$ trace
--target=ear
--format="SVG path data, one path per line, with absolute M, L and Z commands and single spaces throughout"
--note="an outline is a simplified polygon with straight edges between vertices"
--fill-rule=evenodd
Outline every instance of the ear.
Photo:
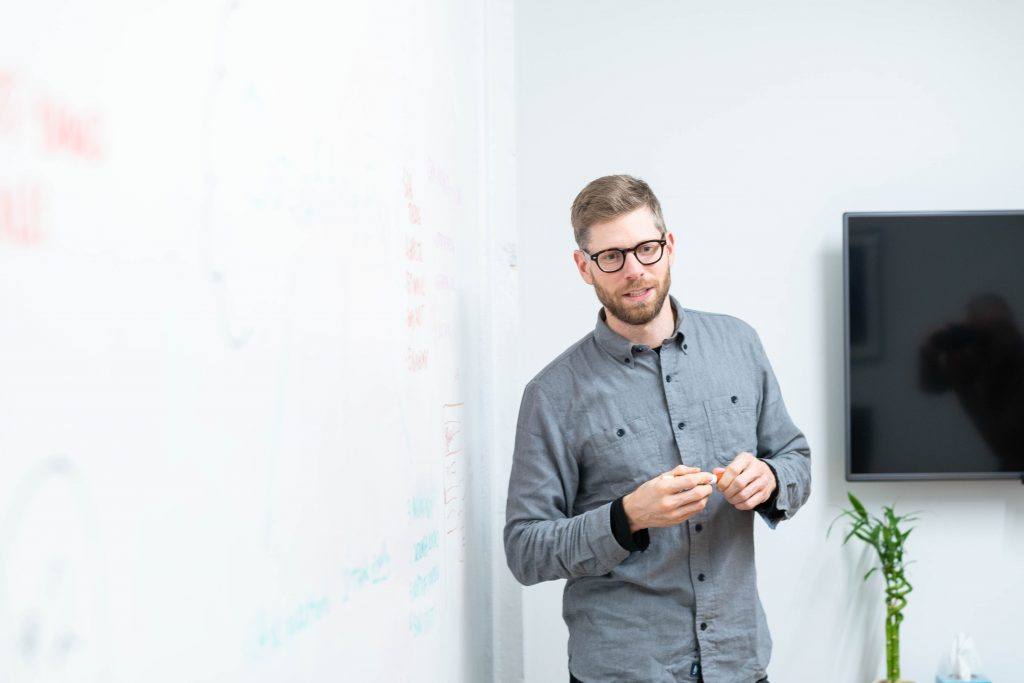
M 667 232 L 665 239 L 667 242 L 665 246 L 668 256 L 668 263 L 670 267 L 673 265 L 675 258 L 675 240 L 672 232 Z
M 593 285 L 594 281 L 589 268 L 590 259 L 585 253 L 578 249 L 573 252 L 573 257 L 580 275 L 583 280 L 588 284 Z

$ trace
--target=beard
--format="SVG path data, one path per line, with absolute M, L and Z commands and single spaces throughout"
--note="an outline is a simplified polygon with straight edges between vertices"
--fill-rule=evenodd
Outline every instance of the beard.
M 614 317 L 629 325 L 644 325 L 650 322 L 660 313 L 668 294 L 671 282 L 671 271 L 667 268 L 663 277 L 660 281 L 653 281 L 635 282 L 624 288 L 622 292 L 617 293 L 604 289 L 595 280 L 594 287 L 599 300 Z M 642 302 L 632 302 L 623 296 L 624 292 L 632 289 L 636 289 L 638 285 L 644 285 L 655 288 L 649 298 Z

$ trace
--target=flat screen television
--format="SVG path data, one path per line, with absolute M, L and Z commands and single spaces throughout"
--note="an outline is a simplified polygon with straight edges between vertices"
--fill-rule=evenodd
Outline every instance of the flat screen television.
M 1020 478 L 1024 482 L 1024 211 L 983 211 L 975 212 L 850 212 L 843 215 L 846 424 L 846 480 L 984 479 Z

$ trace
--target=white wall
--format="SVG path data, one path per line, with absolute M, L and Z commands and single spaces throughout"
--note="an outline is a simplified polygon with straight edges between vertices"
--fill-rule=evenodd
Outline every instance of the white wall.
M 772 531 L 759 521 L 756 526 L 759 584 L 775 644 L 769 675 L 775 681 L 865 682 L 884 676 L 883 614 L 880 581 L 860 579 L 874 561 L 862 543 L 841 546 L 841 536 L 824 534 L 851 490 L 876 511 L 884 504 L 928 511 L 907 543 L 911 592 L 902 632 L 903 678 L 931 681 L 957 629 L 975 637 L 987 672 L 998 683 L 1024 680 L 1024 658 L 1018 645 L 1024 596 L 1024 490 L 1017 481 L 849 483 L 843 477 L 841 213 L 852 210 L 934 210 L 1024 208 L 1024 40 L 1024 4 L 1000 2 L 803 3 L 518 2 L 516 6 L 517 193 L 520 254 L 520 384 L 592 327 L 599 303 L 574 272 L 569 207 L 576 193 L 593 177 L 624 171 L 646 179 L 660 198 L 667 222 L 679 241 L 673 291 L 686 307 L 736 314 L 759 329 L 791 413 L 814 449 L 812 497 L 796 517 Z M 525 681 L 566 680 L 565 628 L 560 616 L 561 582 L 523 589 Z

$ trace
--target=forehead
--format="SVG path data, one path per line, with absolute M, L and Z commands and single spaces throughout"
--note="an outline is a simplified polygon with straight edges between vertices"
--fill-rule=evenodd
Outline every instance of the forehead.
M 658 239 L 662 236 L 655 223 L 653 214 L 645 205 L 633 211 L 605 222 L 593 224 L 590 228 L 589 241 L 589 249 L 590 253 L 613 247 L 624 248 L 631 247 L 642 241 L 652 239 Z

